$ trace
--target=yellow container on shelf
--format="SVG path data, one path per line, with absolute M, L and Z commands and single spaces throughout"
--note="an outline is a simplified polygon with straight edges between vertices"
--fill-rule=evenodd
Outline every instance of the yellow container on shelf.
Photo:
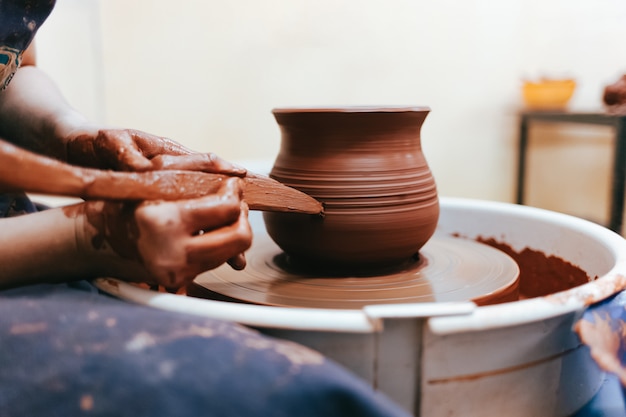
M 522 88 L 522 94 L 524 102 L 527 108 L 533 109 L 550 110 L 560 110 L 566 108 L 568 103 L 572 97 L 576 87 L 576 82 L 572 79 L 553 79 L 543 78 L 536 81 L 524 81 Z

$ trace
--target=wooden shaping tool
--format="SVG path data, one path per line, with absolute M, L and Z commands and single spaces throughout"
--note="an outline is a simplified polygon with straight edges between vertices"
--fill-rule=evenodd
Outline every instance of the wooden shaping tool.
M 77 197 L 86 199 L 127 200 L 169 200 L 193 198 L 216 193 L 229 176 L 195 171 L 168 170 L 140 172 L 122 172 L 78 167 L 27 151 L 4 141 L 0 141 L 0 191 L 20 191 L 53 195 Z M 323 211 L 321 203 L 306 194 L 267 177 L 249 173 L 242 178 L 244 186 L 244 199 L 252 210 L 318 214 Z

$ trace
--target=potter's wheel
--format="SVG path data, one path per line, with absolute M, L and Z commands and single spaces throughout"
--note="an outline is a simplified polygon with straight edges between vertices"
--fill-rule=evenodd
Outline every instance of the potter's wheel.
M 246 254 L 248 265 L 243 271 L 236 271 L 226 265 L 198 276 L 189 290 L 189 295 L 217 299 L 273 306 L 348 309 L 360 308 L 366 305 L 379 304 L 460 301 L 473 301 L 480 305 L 516 300 L 519 269 L 514 260 L 504 253 L 485 244 L 462 238 L 435 234 L 420 251 L 420 260 L 408 262 L 396 268 L 378 271 L 370 276 L 333 276 L 329 273 L 313 273 L 290 263 L 289 259 L 271 239 L 263 227 L 256 222 L 252 222 L 255 234 L 253 245 Z

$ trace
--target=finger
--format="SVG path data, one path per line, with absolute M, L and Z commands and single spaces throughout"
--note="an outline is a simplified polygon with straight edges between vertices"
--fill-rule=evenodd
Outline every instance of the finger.
M 240 217 L 241 209 L 241 200 L 243 193 L 241 182 L 239 178 L 234 177 L 226 179 L 217 194 L 213 194 L 200 198 L 178 202 L 181 218 L 190 234 L 201 230 L 205 232 L 223 226 L 234 223 Z
M 213 173 L 220 173 L 238 176 L 245 176 L 246 170 L 219 157 L 212 153 L 203 153 L 195 152 L 179 143 L 173 140 L 134 130 L 129 130 L 129 134 L 135 142 L 141 149 L 145 157 L 150 159 L 152 163 L 152 169 L 192 170 Z
M 212 153 L 192 153 L 194 154 L 179 155 L 163 154 L 156 156 L 152 159 L 153 169 L 188 170 L 212 173 L 218 173 L 243 177 L 246 175 L 247 170 L 223 159 Z
M 96 138 L 94 145 L 99 151 L 106 164 L 110 168 L 125 171 L 146 171 L 152 169 L 152 162 L 144 156 L 142 152 L 135 143 L 130 133 L 124 130 L 100 130 Z
M 237 222 L 233 224 L 193 238 L 188 248 L 188 262 L 197 264 L 200 268 L 202 272 L 216 267 L 231 260 L 236 261 L 236 266 L 245 267 L 245 258 L 241 256 L 250 246 L 252 242 L 252 231 L 247 217 L 248 213 L 247 206 L 243 202 L 241 210 L 241 214 Z
M 227 262 L 233 269 L 237 270 L 241 270 L 245 269 L 247 263 L 244 252 L 234 257 L 229 259 Z
M 150 159 L 162 154 L 173 155 L 187 155 L 195 153 L 194 151 L 171 139 L 136 130 L 129 130 L 129 132 L 135 142 L 142 150 L 145 156 Z
M 188 245 L 188 263 L 197 266 L 199 273 L 218 267 L 248 249 L 251 243 L 251 236 L 239 223 L 224 227 L 194 238 L 192 243 Z
M 247 262 L 245 255 L 243 252 L 228 260 L 228 264 L 235 270 L 242 270 L 246 268 Z M 248 226 L 248 231 L 251 235 L 251 228 L 247 222 L 249 211 L 249 209 L 246 203 L 242 201 L 241 206 L 241 215 L 240 222 L 245 222 Z

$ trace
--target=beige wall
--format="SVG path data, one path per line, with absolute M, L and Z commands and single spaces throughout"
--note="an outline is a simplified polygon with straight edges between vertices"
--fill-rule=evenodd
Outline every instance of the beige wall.
M 101 25 L 99 9 L 99 0 L 58 0 L 56 8 L 40 30 L 36 38 L 38 62 L 57 82 L 72 105 L 79 109 L 89 117 L 101 121 L 105 120 L 104 83 L 104 73 L 101 34 Z
M 416 104 L 433 108 L 423 129 L 423 146 L 442 195 L 512 201 L 515 167 L 516 113 L 519 103 L 519 86 L 522 76 L 568 74 L 577 78 L 579 87 L 572 103 L 577 108 L 599 108 L 602 87 L 626 70 L 626 3 L 620 0 L 573 2 L 566 0 L 453 1 L 395 0 L 232 0 L 227 2 L 192 0 L 177 2 L 161 0 L 58 0 L 59 7 L 50 21 L 45 36 L 63 55 L 49 54 L 41 64 L 53 74 L 74 104 L 93 117 L 111 124 L 137 128 L 172 137 L 200 151 L 214 151 L 231 160 L 274 159 L 280 140 L 270 110 L 276 106 Z M 611 136 L 606 129 L 561 128 L 539 128 L 531 150 L 529 203 L 586 217 L 603 217 L 605 212 Z M 86 56 L 75 54 L 79 48 Z

